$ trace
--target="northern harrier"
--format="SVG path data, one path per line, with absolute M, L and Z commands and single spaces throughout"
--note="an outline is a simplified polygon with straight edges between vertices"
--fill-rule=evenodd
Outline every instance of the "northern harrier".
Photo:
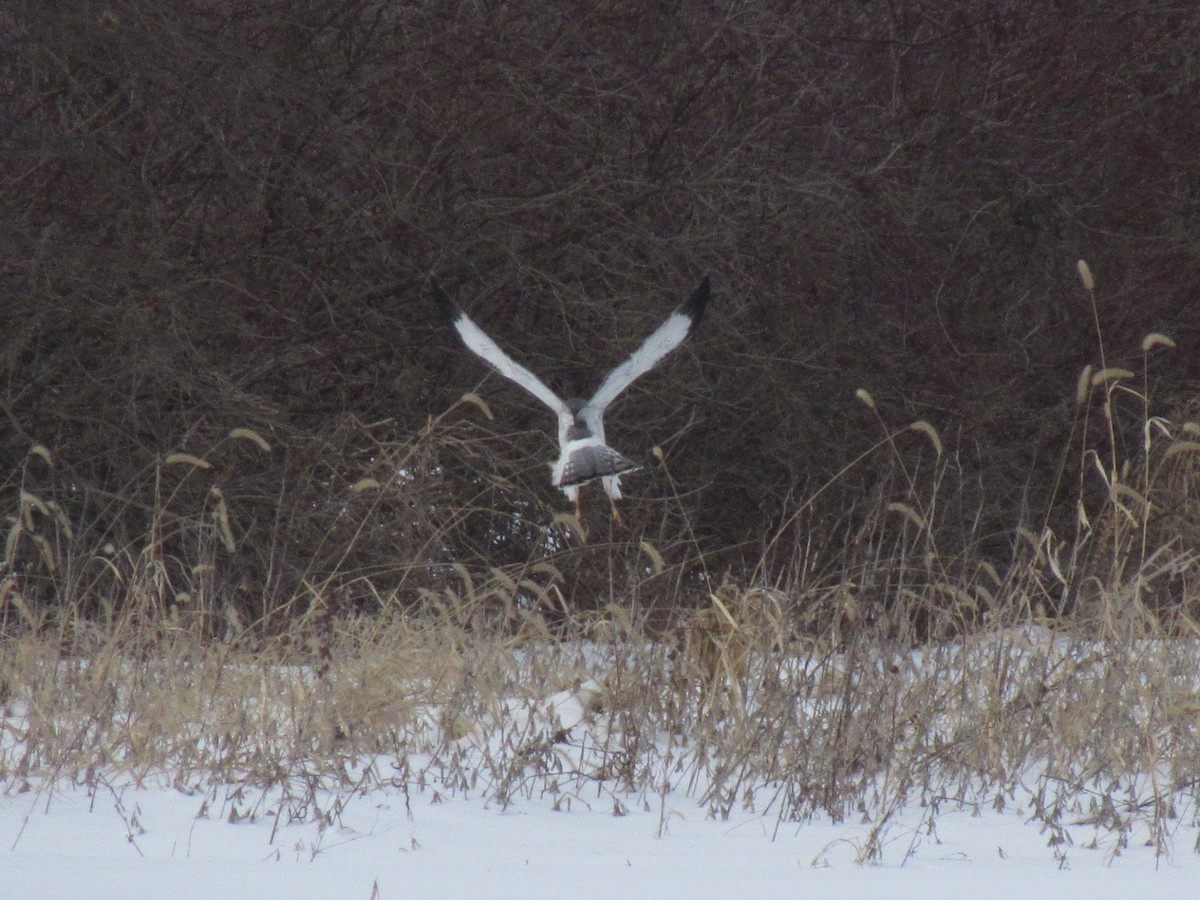
M 621 498 L 620 476 L 641 467 L 606 444 L 603 419 L 604 413 L 616 398 L 638 378 L 648 372 L 685 340 L 700 322 L 710 294 L 710 279 L 706 276 L 688 300 L 682 303 L 624 362 L 609 373 L 590 400 L 562 399 L 536 376 L 505 353 L 445 292 L 435 278 L 430 285 L 439 304 L 466 346 L 499 373 L 522 387 L 557 414 L 560 455 L 552 470 L 552 484 L 561 489 L 574 504 L 577 519 L 582 523 L 582 509 L 579 496 L 580 485 L 599 479 L 612 504 L 613 518 L 620 520 L 614 501 Z

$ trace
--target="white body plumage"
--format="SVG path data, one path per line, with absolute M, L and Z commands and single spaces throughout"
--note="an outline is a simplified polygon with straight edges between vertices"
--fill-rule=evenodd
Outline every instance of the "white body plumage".
M 640 467 L 607 445 L 604 432 L 603 416 L 608 406 L 632 383 L 683 342 L 699 323 L 710 294 L 710 280 L 706 276 L 694 293 L 682 304 L 620 365 L 611 371 L 589 401 L 564 401 L 531 372 L 510 357 L 455 304 L 435 280 L 430 283 L 440 306 L 466 346 L 502 375 L 521 386 L 555 412 L 558 418 L 559 456 L 552 470 L 552 483 L 576 504 L 576 514 L 580 515 L 579 486 L 593 480 L 600 480 L 607 496 L 613 501 L 621 498 L 620 475 Z

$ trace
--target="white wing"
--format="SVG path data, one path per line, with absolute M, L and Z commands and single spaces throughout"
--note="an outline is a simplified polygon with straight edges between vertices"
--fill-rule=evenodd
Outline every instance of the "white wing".
M 445 292 L 436 280 L 431 280 L 431 286 L 437 301 L 466 346 L 499 373 L 522 387 L 545 404 L 559 416 L 561 430 L 565 419 L 567 427 L 573 420 L 573 415 L 567 404 L 530 371 L 511 358 L 483 331 L 465 313 Z
M 685 339 L 699 322 L 710 295 L 710 279 L 706 276 L 691 297 L 677 308 L 643 343 L 626 361 L 610 372 L 596 392 L 580 412 L 592 431 L 602 433 L 602 417 L 605 410 L 622 392 L 638 378 L 653 368 Z

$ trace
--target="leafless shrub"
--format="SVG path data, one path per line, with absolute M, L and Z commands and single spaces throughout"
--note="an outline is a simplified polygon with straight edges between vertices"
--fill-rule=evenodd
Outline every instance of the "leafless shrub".
M 1087 469 L 1073 453 L 1060 479 L 1074 373 L 1097 358 L 1091 318 L 1107 339 L 1102 367 L 1132 369 L 1142 335 L 1163 332 L 1181 345 L 1143 373 L 1160 403 L 1183 402 L 1193 377 L 1192 219 L 1197 117 L 1178 114 L 1193 98 L 1195 12 L 1148 3 L 1100 4 L 1082 12 L 985 0 L 929 15 L 919 4 L 880 13 L 833 2 L 796 8 L 695 6 L 684 19 L 616 1 L 578 17 L 544 5 L 445 8 L 375 3 L 145 4 L 9 3 L 0 21 L 14 51 L 2 63 L 12 121 L 2 167 L 5 394 L 0 472 L 18 471 L 31 446 L 47 446 L 57 460 L 58 507 L 100 547 L 152 530 L 160 461 L 181 451 L 205 459 L 238 427 L 262 435 L 270 455 L 239 441 L 206 473 L 167 481 L 171 503 L 216 509 L 219 488 L 238 553 L 214 569 L 222 589 L 245 584 L 238 615 L 258 621 L 310 583 L 325 601 L 354 605 L 370 594 L 333 581 L 389 567 L 389 523 L 358 531 L 356 559 L 325 558 L 354 528 L 345 493 L 368 476 L 391 488 L 354 495 L 349 507 L 387 513 L 441 491 L 468 514 L 453 541 L 465 560 L 516 566 L 539 536 L 513 534 L 514 515 L 493 512 L 501 498 L 524 516 L 556 508 L 539 468 L 547 423 L 492 381 L 483 386 L 438 337 L 423 281 L 435 269 L 537 369 L 587 387 L 702 270 L 715 272 L 718 302 L 694 347 L 623 400 L 614 435 L 631 452 L 667 451 L 631 493 L 630 528 L 563 569 L 567 602 L 601 606 L 641 578 L 622 563 L 646 541 L 660 550 L 699 604 L 712 586 L 695 584 L 701 554 L 712 570 L 752 571 L 762 547 L 822 483 L 833 485 L 810 510 L 817 526 L 873 514 L 895 460 L 838 473 L 867 448 L 874 425 L 851 391 L 864 386 L 897 421 L 928 421 L 941 437 L 955 483 L 929 521 L 937 542 L 999 566 L 1009 557 L 1014 524 L 1066 533 L 1076 509 L 1062 486 Z M 481 484 L 464 456 L 428 485 L 399 484 L 378 469 L 387 449 L 422 437 L 422 459 L 440 454 L 426 424 L 476 387 L 495 409 L 496 482 Z M 1140 444 L 1138 418 L 1117 416 L 1110 427 L 1124 459 Z M 1074 262 L 1085 252 L 1101 289 L 1081 303 Z M 197 539 L 166 529 L 162 551 L 181 566 L 204 565 L 169 544 Z M 423 560 L 411 514 L 394 527 L 414 540 L 395 555 Z M 4 482 L 6 508 L 18 505 L 18 481 Z

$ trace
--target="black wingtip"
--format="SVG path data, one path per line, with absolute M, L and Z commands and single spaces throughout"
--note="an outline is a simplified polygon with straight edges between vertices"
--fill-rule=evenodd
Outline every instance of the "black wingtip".
M 689 298 L 680 306 L 678 311 L 692 319 L 690 329 L 695 329 L 700 323 L 703 317 L 704 311 L 711 295 L 711 277 L 706 274 L 699 285 Z
M 430 275 L 429 285 L 440 310 L 447 321 L 453 324 L 459 316 L 461 311 L 457 305 L 449 296 L 442 287 L 436 276 Z

